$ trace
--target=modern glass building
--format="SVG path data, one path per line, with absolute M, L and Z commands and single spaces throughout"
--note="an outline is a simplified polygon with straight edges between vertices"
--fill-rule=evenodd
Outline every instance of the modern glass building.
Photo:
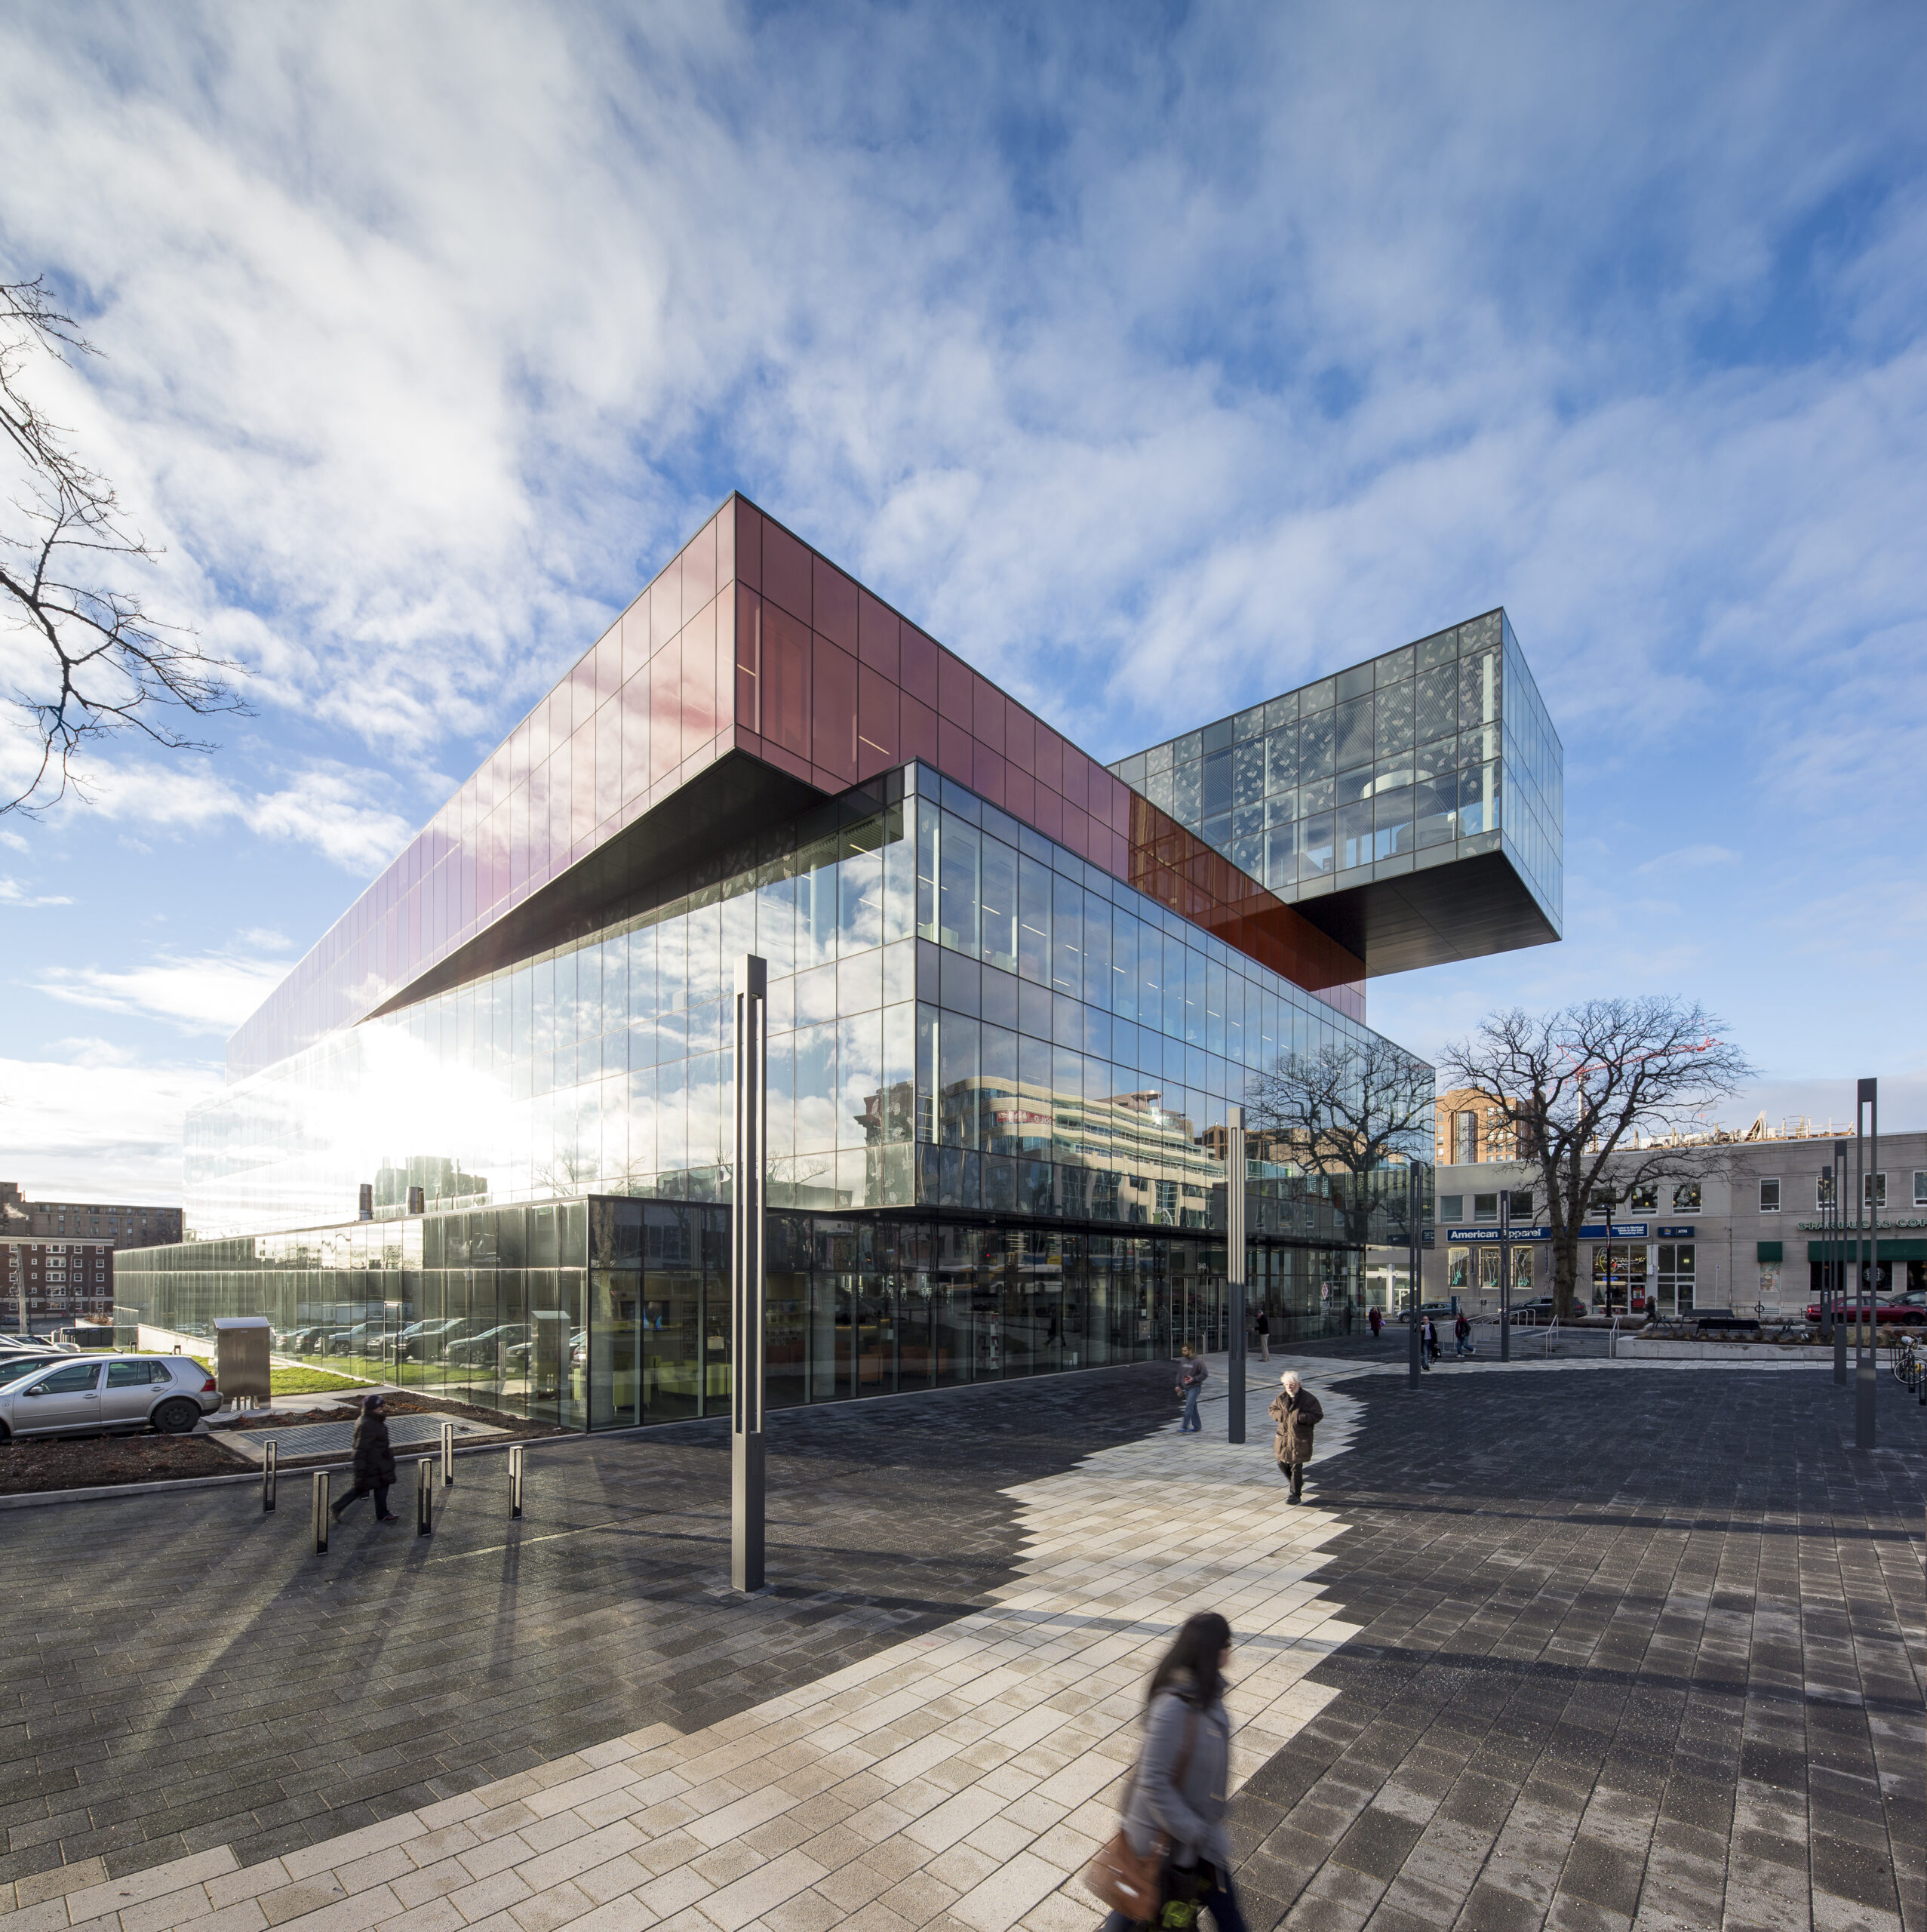
M 1563 749 L 1504 610 L 1495 611 L 1119 761 L 1111 772 L 1381 973 L 1558 938 L 1563 921 Z
M 1241 832 L 1202 809 L 1219 728 L 1196 735 L 1197 782 L 1179 797 L 1172 756 L 1105 770 L 742 497 L 733 496 L 233 1036 L 226 1091 L 188 1121 L 189 1243 L 121 1256 L 118 1318 L 195 1336 L 220 1314 L 266 1312 L 294 1346 L 330 1347 L 468 1398 L 593 1428 L 684 1417 L 727 1395 L 731 977 L 745 952 L 770 964 L 770 1400 L 808 1401 L 1126 1361 L 1222 1337 L 1226 1109 L 1292 1060 L 1368 1044 L 1363 983 L 1383 965 L 1369 918 L 1346 938 L 1309 917 L 1303 871 L 1265 883 Z M 1285 1326 L 1311 1333 L 1360 1303 L 1367 1245 L 1404 1243 L 1408 1166 L 1430 1158 L 1430 1113 L 1369 1176 L 1330 1174 L 1323 1151 L 1268 1139 L 1252 1171 L 1250 1279 Z M 1554 936 L 1558 900 L 1557 740 L 1544 728 L 1552 781 L 1546 912 L 1530 931 L 1483 933 L 1478 894 L 1444 921 L 1462 953 Z M 1292 694 L 1293 816 L 1304 811 L 1319 708 Z M 1507 849 L 1483 817 L 1435 869 L 1447 876 Z M 1509 654 L 1490 686 L 1530 691 Z M 1431 1068 L 1406 1055 L 1413 1088 L 1430 1096 Z M 1478 651 L 1452 669 L 1482 691 Z M 1224 721 L 1234 768 L 1250 739 Z

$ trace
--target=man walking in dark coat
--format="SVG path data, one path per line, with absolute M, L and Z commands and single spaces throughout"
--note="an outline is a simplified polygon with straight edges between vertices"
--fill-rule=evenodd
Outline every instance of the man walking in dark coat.
M 388 1510 L 388 1493 L 395 1478 L 396 1468 L 380 1392 L 366 1396 L 354 1429 L 352 1472 L 355 1485 L 352 1491 L 331 1506 L 331 1515 L 338 1523 L 348 1506 L 373 1492 L 378 1523 L 392 1524 L 400 1520 Z

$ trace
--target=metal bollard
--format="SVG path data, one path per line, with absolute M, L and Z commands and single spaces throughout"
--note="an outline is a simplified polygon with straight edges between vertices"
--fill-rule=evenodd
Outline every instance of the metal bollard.
M 316 1471 L 313 1475 L 312 1510 L 315 1554 L 325 1554 L 328 1547 L 330 1477 L 327 1471 Z
M 517 1443 L 511 1446 L 509 1451 L 510 1516 L 512 1520 L 520 1520 L 523 1515 L 524 1446 Z
M 271 1437 L 265 1441 L 263 1451 L 262 1504 L 263 1514 L 275 1512 L 276 1496 L 278 1445 L 276 1439 Z
M 455 1479 L 453 1460 L 454 1429 L 452 1422 L 444 1421 L 441 1426 L 441 1454 L 442 1481 L 444 1487 L 453 1486 Z
M 417 1536 L 429 1536 L 432 1531 L 433 1458 L 425 1457 L 418 1460 L 417 1509 Z

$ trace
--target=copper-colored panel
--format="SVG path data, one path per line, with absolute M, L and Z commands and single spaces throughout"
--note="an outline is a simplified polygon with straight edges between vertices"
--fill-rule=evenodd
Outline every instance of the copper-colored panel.
M 865 589 L 859 589 L 859 654 L 861 662 L 896 682 L 899 676 L 899 655 L 898 638 L 899 620 L 897 615 Z
M 738 725 L 761 736 L 761 726 L 760 677 L 762 608 L 761 598 L 739 583 L 735 594 L 736 618 L 734 629 L 735 715 Z
M 855 656 L 820 634 L 814 638 L 812 677 L 810 756 L 813 764 L 835 775 L 844 786 L 855 783 L 857 774 L 857 665 Z M 853 597 L 850 614 L 853 626 Z
M 719 725 L 715 682 L 715 604 L 713 599 L 686 623 L 681 639 L 682 651 L 684 755 L 685 761 L 696 746 L 714 738 Z
M 597 797 L 596 727 L 592 716 L 574 733 L 570 745 L 571 806 L 569 826 L 569 838 L 571 846 L 591 836 L 598 822 Z
M 764 525 L 761 590 L 766 602 L 773 601 L 808 626 L 812 608 L 812 553 L 797 540 L 773 522 Z
M 939 648 L 932 640 L 906 622 L 899 626 L 899 681 L 904 691 L 933 712 L 937 709 Z
M 1004 808 L 1024 823 L 1034 823 L 1035 780 L 1028 771 L 1020 769 L 1013 761 L 1006 758 Z
M 761 658 L 761 721 L 762 734 L 768 741 L 798 757 L 807 759 L 810 740 L 810 635 L 807 627 L 788 611 L 766 598 L 762 606 L 762 641 Z M 767 535 L 781 534 L 772 528 Z
M 899 691 L 893 680 L 866 662 L 859 665 L 858 752 L 859 778 L 866 778 L 899 762 L 897 753 Z M 895 620 L 892 618 L 893 654 Z
M 939 717 L 937 766 L 947 776 L 967 786 L 972 783 L 974 774 L 974 741 L 967 730 L 946 717 Z
M 970 731 L 973 721 L 975 672 L 952 652 L 938 648 L 938 695 L 936 707 L 940 716 Z
M 1005 764 L 1001 755 L 979 740 L 974 740 L 973 789 L 1001 808 L 1005 802 Z
M 813 555 L 813 629 L 853 657 L 858 651 L 859 597 L 856 583 L 823 558 Z
M 767 761 L 806 783 L 812 783 L 811 768 L 807 761 L 782 748 L 766 737 L 764 742 L 764 755 Z
M 682 729 L 681 653 L 679 641 L 673 639 L 657 651 L 649 666 L 651 723 L 650 774 L 652 786 L 662 781 L 680 764 L 683 752 Z
M 899 750 L 901 762 L 917 758 L 934 764 L 938 755 L 938 719 L 933 709 L 905 691 L 899 701 Z
M 736 580 L 760 592 L 762 586 L 761 568 L 763 518 L 753 506 L 739 496 L 733 499 L 735 524 L 734 546 Z
M 624 614 L 621 622 L 622 639 L 622 682 L 625 685 L 647 663 L 652 649 L 650 601 L 647 592 L 632 603 Z
M 1090 820 L 1087 814 L 1082 808 L 1066 800 L 1062 808 L 1062 842 L 1080 857 L 1088 857 L 1090 851 Z
M 1068 804 L 1083 811 L 1088 809 L 1090 761 L 1075 746 L 1065 743 L 1062 749 L 1063 782 L 1060 788 Z
M 652 653 L 659 652 L 681 627 L 683 615 L 681 580 L 681 568 L 680 556 L 670 562 L 654 582 L 650 589 Z
M 1006 708 L 1004 755 L 1010 766 L 1034 776 L 1036 720 L 1025 708 L 1007 697 L 1004 700 Z
M 738 500 L 732 498 L 711 521 L 716 549 L 716 585 L 719 590 L 737 578 L 736 538 L 739 514 Z
M 714 601 L 710 620 L 715 631 L 713 659 L 717 730 L 725 734 L 733 723 L 736 715 L 736 659 L 735 641 L 736 595 L 733 586 L 727 586 Z
M 998 688 L 979 674 L 973 672 L 973 736 L 1001 758 L 1004 752 L 1005 697 Z
M 1062 801 L 1058 794 L 1046 789 L 1040 781 L 1036 786 L 1034 823 L 1037 829 L 1050 838 L 1058 838 L 1061 837 Z
M 699 608 L 714 595 L 718 587 L 715 528 L 713 519 L 692 538 L 682 552 L 682 578 L 685 614 Z
M 1040 785 L 1062 795 L 1063 742 L 1055 731 L 1040 721 L 1036 734 L 1035 774 Z
M 646 792 L 650 780 L 650 681 L 646 672 L 626 681 L 616 701 L 620 712 L 622 752 L 621 775 L 622 794 L 625 801 L 633 800 Z

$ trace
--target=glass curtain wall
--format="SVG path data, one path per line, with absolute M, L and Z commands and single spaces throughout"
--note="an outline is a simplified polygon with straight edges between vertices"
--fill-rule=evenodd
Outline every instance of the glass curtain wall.
M 753 950 L 770 966 L 769 1147 L 773 1204 L 833 1212 L 925 1206 L 1044 1221 L 1200 1230 L 1222 1223 L 1222 1131 L 1251 1074 L 1369 1035 L 1363 1026 L 924 766 L 911 766 L 888 803 L 856 793 L 776 834 L 755 864 L 558 949 L 338 1035 L 234 1087 L 189 1118 L 189 1220 L 208 1233 L 328 1223 L 371 1183 L 378 1214 L 399 1211 L 414 1186 L 438 1208 L 486 1207 L 599 1192 L 692 1203 L 727 1200 L 732 962 Z M 1335 1239 L 1324 1180 L 1281 1165 L 1259 1174 L 1258 1232 Z M 644 1324 L 698 1321 L 686 1295 L 635 1313 Z
M 266 1314 L 278 1352 L 573 1429 L 619 1428 L 725 1413 L 731 1386 L 727 1211 L 718 1206 L 595 1197 L 586 1200 L 463 1211 L 413 1220 L 127 1252 L 117 1269 L 117 1322 L 124 1345 L 138 1346 L 140 1327 L 211 1344 L 217 1316 Z M 1212 1350 L 1225 1346 L 1223 1247 L 1209 1239 L 776 1212 L 770 1224 L 767 1392 L 772 1406 L 791 1406 L 1168 1358 L 1185 1343 Z M 1329 1332 L 1356 1280 L 1357 1255 L 1348 1249 L 1253 1245 L 1251 1302 L 1268 1308 L 1280 1339 Z

